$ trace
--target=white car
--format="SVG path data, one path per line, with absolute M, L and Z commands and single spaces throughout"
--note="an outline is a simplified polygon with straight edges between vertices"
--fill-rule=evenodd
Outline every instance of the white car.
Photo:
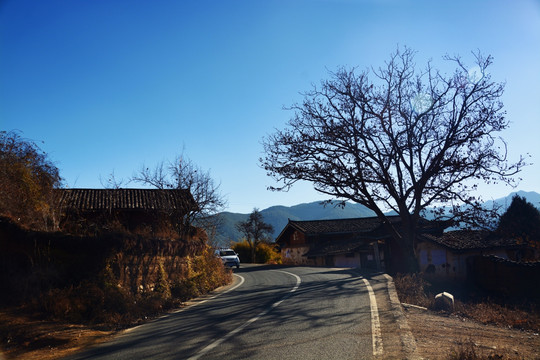
M 238 255 L 234 250 L 230 249 L 219 249 L 221 250 L 216 250 L 216 254 L 222 259 L 224 265 L 227 266 L 239 268 L 240 266 L 240 261 Z

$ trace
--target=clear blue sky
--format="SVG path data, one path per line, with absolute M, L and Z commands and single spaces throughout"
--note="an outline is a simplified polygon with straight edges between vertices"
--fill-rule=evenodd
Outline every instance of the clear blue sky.
M 282 128 L 292 114 L 281 108 L 301 100 L 299 92 L 308 90 L 339 66 L 378 67 L 400 44 L 418 50 L 417 63 L 423 65 L 430 57 L 439 68 L 447 66 L 441 59 L 444 54 L 459 54 L 472 63 L 471 51 L 478 50 L 495 58 L 491 71 L 493 79 L 507 83 L 503 100 L 512 128 L 501 135 L 508 141 L 511 160 L 520 154 L 531 153 L 534 164 L 522 172 L 521 190 L 540 192 L 540 5 L 539 0 L 493 1 L 374 0 L 194 1 L 74 0 L 54 1 L 1 0 L 0 8 L 0 130 L 21 130 L 24 137 L 37 141 L 56 163 L 68 187 L 101 187 L 100 178 L 114 171 L 117 178 L 129 178 L 142 164 L 151 165 L 173 158 L 182 152 L 204 169 L 209 169 L 229 203 L 228 211 L 248 213 L 254 207 L 265 208 L 272 205 L 290 205 L 324 199 L 307 184 L 299 185 L 286 194 L 266 191 L 273 182 L 259 166 L 258 159 L 262 154 L 261 139 L 275 128 Z M 500 186 L 484 186 L 480 189 L 486 199 L 503 197 L 513 190 Z

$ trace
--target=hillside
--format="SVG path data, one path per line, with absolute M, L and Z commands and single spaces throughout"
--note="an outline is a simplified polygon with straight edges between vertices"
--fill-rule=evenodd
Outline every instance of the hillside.
M 271 224 L 274 228 L 273 238 L 277 237 L 289 220 L 317 220 L 332 219 L 366 217 L 375 216 L 374 212 L 359 204 L 351 203 L 347 203 L 344 208 L 327 205 L 325 206 L 319 201 L 301 204 L 289 207 L 283 206 L 273 206 L 261 211 L 265 222 Z M 243 236 L 235 229 L 235 224 L 248 218 L 249 214 L 244 214 L 228 212 L 224 212 L 220 214 L 222 220 L 222 224 L 218 230 L 216 238 L 216 242 L 222 246 L 226 246 L 232 241 L 238 241 Z M 492 208 L 494 203 L 502 206 L 501 211 L 504 211 L 510 204 L 513 196 L 517 195 L 525 198 L 535 206 L 540 209 L 540 193 L 519 191 L 511 193 L 505 197 L 484 202 L 486 208 Z

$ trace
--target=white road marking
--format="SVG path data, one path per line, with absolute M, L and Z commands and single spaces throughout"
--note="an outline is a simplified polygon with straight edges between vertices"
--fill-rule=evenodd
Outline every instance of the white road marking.
M 240 282 L 237 285 L 222 292 L 220 292 L 213 296 L 198 302 L 192 304 L 181 309 L 174 311 L 174 313 L 176 313 L 181 312 L 193 307 L 204 303 L 217 297 L 227 293 L 234 290 L 242 285 L 245 281 L 244 277 L 240 276 L 242 275 L 232 274 L 235 276 L 240 278 Z
M 241 286 L 245 281 L 245 279 L 241 276 L 236 274 L 232 274 L 240 278 L 240 282 L 236 285 L 235 286 L 224 291 L 218 293 L 210 297 L 195 303 L 189 305 L 177 310 L 170 312 L 173 313 L 179 313 L 198 305 L 202 304 L 217 297 L 229 292 Z M 145 325 L 143 324 L 144 325 L 140 325 L 124 330 L 123 333 L 129 333 Z M 170 316 L 170 314 L 169 314 L 159 317 L 158 319 L 166 318 Z
M 383 347 L 381 331 L 379 317 L 378 308 L 376 298 L 373 290 L 368 280 L 363 278 L 365 284 L 368 291 L 370 302 L 371 316 L 372 332 L 373 356 L 379 356 L 383 354 Z
M 268 308 L 235 329 L 228 333 L 223 337 L 213 342 L 204 348 L 196 354 L 187 360 L 196 360 L 221 344 L 227 340 L 241 331 L 249 325 L 255 322 L 268 313 L 288 298 L 297 290 L 301 283 L 301 278 L 295 274 L 286 271 L 278 270 L 271 270 L 274 271 L 281 272 L 292 276 L 296 278 L 296 285 L 281 299 L 273 304 Z

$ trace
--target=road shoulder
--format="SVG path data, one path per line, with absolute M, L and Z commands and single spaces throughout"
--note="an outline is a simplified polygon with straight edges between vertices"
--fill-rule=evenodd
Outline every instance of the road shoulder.
M 418 352 L 423 359 L 438 359 L 445 358 L 453 351 L 471 348 L 478 354 L 485 356 L 496 355 L 492 358 L 515 359 L 540 359 L 540 335 L 536 333 L 492 325 L 486 325 L 452 314 L 439 313 L 417 307 L 404 306 L 404 314 L 415 338 Z

